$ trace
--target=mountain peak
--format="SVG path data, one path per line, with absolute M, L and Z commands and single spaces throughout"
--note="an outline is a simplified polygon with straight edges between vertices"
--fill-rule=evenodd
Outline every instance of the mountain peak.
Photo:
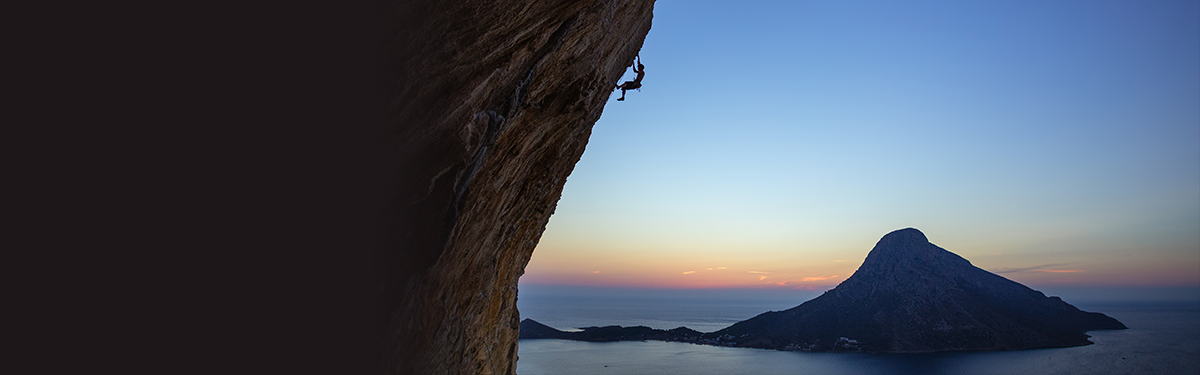
M 881 238 L 855 273 L 831 291 L 791 309 L 766 313 L 713 333 L 739 337 L 739 346 L 770 348 L 799 348 L 803 350 L 841 350 L 853 347 L 866 351 L 889 352 L 922 352 L 956 350 L 1006 350 L 1089 345 L 1085 331 L 1099 329 L 1125 329 L 1123 324 L 1103 314 L 1081 311 L 1058 298 L 1048 298 L 1042 293 L 972 265 L 966 259 L 930 243 L 924 234 L 912 227 L 891 232 Z M 856 345 L 840 345 L 839 337 L 854 341 Z
M 879 244 L 925 244 L 929 242 L 924 233 L 917 229 L 910 227 L 893 231 L 883 236 L 879 242 Z
M 964 267 L 970 267 L 970 262 L 963 258 L 931 243 L 924 233 L 914 228 L 905 228 L 890 232 L 881 238 L 870 252 L 856 273 L 889 273 L 895 270 L 912 270 L 936 273 L 954 272 Z

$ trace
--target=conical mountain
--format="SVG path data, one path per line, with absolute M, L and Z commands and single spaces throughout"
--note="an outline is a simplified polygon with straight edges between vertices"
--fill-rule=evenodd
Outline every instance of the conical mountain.
M 764 348 L 809 350 L 861 350 L 871 352 L 922 352 L 964 350 L 1011 350 L 1089 345 L 1085 331 L 1104 329 L 1126 329 L 1122 323 L 1101 313 L 1084 312 L 1056 297 L 1050 297 L 1018 283 L 976 267 L 965 259 L 933 244 L 918 229 L 906 228 L 889 233 L 878 242 L 855 273 L 835 288 L 794 308 L 777 312 L 768 312 L 705 336 L 720 337 L 731 345 Z

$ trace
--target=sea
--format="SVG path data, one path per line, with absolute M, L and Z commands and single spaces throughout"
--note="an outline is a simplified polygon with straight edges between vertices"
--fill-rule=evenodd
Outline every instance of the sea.
M 1102 312 L 1124 323 L 1130 329 L 1087 332 L 1094 344 L 1080 347 L 999 352 L 957 352 L 912 354 L 815 353 L 720 347 L 673 342 L 635 341 L 598 343 L 551 339 L 524 339 L 519 341 L 517 373 L 523 375 L 613 374 L 652 375 L 685 374 L 1087 374 L 1200 374 L 1200 300 L 1156 300 L 1146 301 L 1096 300 L 1072 301 L 1063 298 L 1084 311 Z M 522 287 L 517 303 L 522 319 L 530 318 L 555 328 L 569 330 L 592 326 L 619 325 L 668 329 L 684 326 L 703 332 L 712 332 L 767 311 L 778 311 L 793 307 L 820 294 L 809 290 L 788 294 L 741 291 L 719 292 L 537 289 Z

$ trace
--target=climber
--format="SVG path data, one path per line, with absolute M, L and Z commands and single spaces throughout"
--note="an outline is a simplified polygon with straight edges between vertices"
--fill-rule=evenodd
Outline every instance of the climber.
M 627 90 L 634 89 L 638 89 L 640 92 L 641 82 L 645 74 L 644 69 L 644 65 L 640 63 L 640 54 L 636 61 L 638 66 L 634 70 L 637 74 L 635 80 L 631 81 L 627 81 L 620 85 L 615 87 L 622 90 L 622 96 L 616 100 L 620 101 L 625 100 L 625 94 Z

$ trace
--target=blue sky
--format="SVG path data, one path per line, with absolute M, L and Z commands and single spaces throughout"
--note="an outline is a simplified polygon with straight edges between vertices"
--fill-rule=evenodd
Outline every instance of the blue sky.
M 647 71 L 642 90 L 629 93 L 625 102 L 610 99 L 522 280 L 522 284 L 702 288 L 829 288 L 850 275 L 877 240 L 892 229 L 921 228 L 931 241 L 1005 277 L 1043 288 L 1116 285 L 1200 285 L 1200 1 L 1033 1 L 911 2 L 757 1 L 745 2 L 659 1 L 641 55 Z

